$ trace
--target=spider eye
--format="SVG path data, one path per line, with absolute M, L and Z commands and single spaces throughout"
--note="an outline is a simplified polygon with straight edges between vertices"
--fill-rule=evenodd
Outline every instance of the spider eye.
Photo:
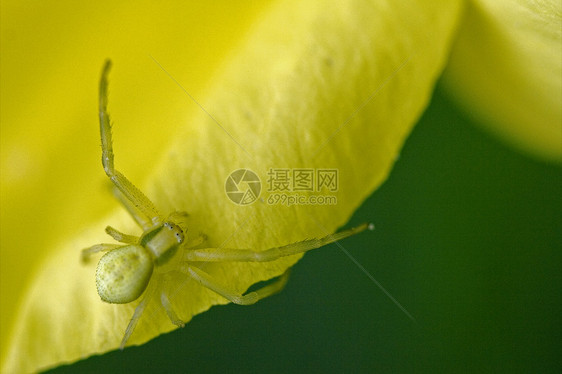
M 183 238 L 183 234 L 178 232 L 178 233 L 175 234 L 176 237 L 179 243 L 183 242 L 184 236 Z

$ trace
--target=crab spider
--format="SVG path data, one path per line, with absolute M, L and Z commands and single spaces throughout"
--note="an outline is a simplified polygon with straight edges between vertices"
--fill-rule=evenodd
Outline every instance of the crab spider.
M 107 109 L 108 97 L 108 76 L 111 66 L 111 60 L 106 60 L 99 85 L 99 109 L 102 150 L 102 162 L 104 170 L 117 189 L 117 197 L 143 231 L 141 237 L 125 234 L 110 226 L 106 226 L 106 233 L 122 244 L 99 244 L 82 250 L 82 261 L 87 261 L 91 255 L 100 252 L 106 252 L 99 261 L 96 271 L 96 281 L 97 291 L 103 302 L 121 304 L 133 302 L 142 296 L 126 329 L 119 348 L 123 349 L 142 315 L 149 300 L 158 290 L 158 286 L 171 270 L 179 271 L 202 285 L 234 303 L 242 305 L 250 305 L 281 290 L 288 280 L 288 271 L 279 277 L 275 282 L 255 291 L 244 294 L 240 294 L 226 285 L 221 284 L 195 264 L 203 262 L 265 262 L 315 249 L 355 234 L 372 227 L 366 224 L 317 239 L 307 240 L 264 250 L 220 248 L 193 249 L 205 242 L 205 237 L 201 236 L 190 242 L 186 240 L 186 229 L 181 222 L 188 215 L 184 212 L 175 212 L 164 218 L 149 199 L 121 173 L 115 169 L 110 120 Z M 165 292 L 160 290 L 159 301 L 173 324 L 183 327 L 184 323 L 176 314 Z

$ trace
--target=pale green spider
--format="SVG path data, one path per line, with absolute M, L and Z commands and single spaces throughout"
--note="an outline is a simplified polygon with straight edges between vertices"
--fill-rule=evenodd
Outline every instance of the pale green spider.
M 99 89 L 99 103 L 100 127 L 102 146 L 102 162 L 105 172 L 119 192 L 117 196 L 136 222 L 144 230 L 140 237 L 122 233 L 108 225 L 105 231 L 116 240 L 125 244 L 99 244 L 82 250 L 82 257 L 85 261 L 94 253 L 108 251 L 99 261 L 96 272 L 96 283 L 98 294 L 104 302 L 122 304 L 134 301 L 144 294 L 127 327 L 120 346 L 123 349 L 140 318 L 149 300 L 166 274 L 172 270 L 179 271 L 232 302 L 241 305 L 250 305 L 281 290 L 288 280 L 288 271 L 273 283 L 255 291 L 243 295 L 216 281 L 207 273 L 193 264 L 200 262 L 261 262 L 272 261 L 282 257 L 305 252 L 353 235 L 372 227 L 366 224 L 318 239 L 307 240 L 279 247 L 263 250 L 220 248 L 192 249 L 204 242 L 205 238 L 201 236 L 190 243 L 186 242 L 185 234 L 187 230 L 180 222 L 188 215 L 184 212 L 174 212 L 164 219 L 151 201 L 122 174 L 114 168 L 114 157 L 112 146 L 111 124 L 107 110 L 108 94 L 108 74 L 111 67 L 111 61 L 107 60 L 103 69 Z M 173 324 L 183 327 L 184 323 L 177 315 L 164 291 L 160 291 L 160 303 Z

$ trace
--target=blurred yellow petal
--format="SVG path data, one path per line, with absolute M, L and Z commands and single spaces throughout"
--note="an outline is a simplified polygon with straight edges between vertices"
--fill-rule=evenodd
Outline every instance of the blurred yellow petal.
M 279 2 L 254 26 L 248 39 L 215 80 L 214 88 L 201 103 L 216 121 L 201 111 L 187 117 L 154 121 L 141 132 L 133 127 L 118 129 L 129 114 L 126 105 L 120 106 L 119 95 L 134 94 L 137 100 L 142 100 L 141 89 L 115 84 L 127 71 L 128 59 L 113 58 L 116 67 L 110 78 L 110 109 L 115 123 L 116 167 L 128 174 L 121 155 L 129 148 L 128 157 L 138 159 L 139 167 L 148 177 L 143 189 L 161 211 L 185 210 L 190 213 L 190 234 L 205 232 L 213 246 L 265 248 L 327 234 L 345 223 L 365 198 L 384 181 L 413 125 L 429 101 L 434 84 L 445 63 L 460 11 L 460 1 L 447 1 L 414 3 L 358 1 L 322 3 L 292 0 Z M 92 224 L 86 232 L 69 234 L 55 246 L 40 248 L 49 255 L 33 278 L 32 285 L 23 302 L 3 368 L 5 372 L 38 370 L 116 349 L 136 304 L 110 305 L 100 301 L 94 285 L 94 265 L 82 266 L 79 261 L 79 249 L 108 240 L 102 229 L 107 223 L 129 233 L 139 233 L 124 211 L 120 210 Z M 269 168 L 334 169 L 338 171 L 337 205 L 277 205 L 267 203 L 268 191 L 263 191 L 263 200 L 248 206 L 234 205 L 225 194 L 224 183 L 230 172 L 240 168 L 249 168 L 258 174 L 266 190 Z M 295 256 L 270 263 L 257 264 L 231 263 L 205 266 L 205 270 L 224 283 L 242 292 L 253 284 L 279 275 L 299 259 Z M 224 299 L 179 275 L 166 286 L 180 318 L 186 321 L 213 305 L 226 303 Z M 175 328 L 153 299 L 131 338 L 131 344 L 139 344 Z M 146 156 L 144 145 L 171 121 L 179 123 L 171 145 L 158 150 L 161 155 L 159 162 Z M 181 61 L 172 53 L 151 53 L 176 81 L 183 85 L 186 80 Z M 181 99 L 189 100 L 164 71 L 151 71 L 155 75 L 160 74 Z M 71 193 L 89 200 L 89 194 L 100 192 L 94 185 Z M 89 173 L 103 177 L 97 149 L 92 157 L 97 167 Z M 96 84 L 83 88 L 96 93 Z M 102 65 L 93 60 L 92 64 L 98 72 Z M 102 199 L 111 199 L 107 192 Z
M 464 110 L 480 118 L 487 128 L 518 148 L 544 159 L 562 161 L 562 2 L 555 0 L 532 1 L 528 0 L 472 0 L 469 4 L 445 74 L 444 83 Z
M 106 215 L 109 209 L 117 205 L 107 187 L 107 178 L 100 171 L 100 144 L 97 117 L 97 86 L 102 63 L 108 56 L 119 62 L 114 68 L 111 84 L 111 105 L 120 109 L 112 114 L 118 125 L 114 130 L 118 164 L 134 182 L 146 179 L 147 164 L 153 167 L 154 161 L 189 114 L 198 110 L 161 71 L 148 54 L 168 59 L 169 68 L 174 69 L 194 95 L 200 96 L 203 87 L 228 53 L 238 43 L 267 2 L 253 2 L 243 7 L 226 0 L 212 2 L 212 6 L 198 2 L 106 1 L 83 3 L 72 1 L 46 1 L 35 3 L 8 0 L 0 2 L 1 23 L 0 84 L 0 127 L 1 199 L 0 324 L 1 346 L 5 347 L 21 296 L 33 273 L 50 254 L 46 249 L 60 245 L 61 238 L 79 236 L 88 224 Z

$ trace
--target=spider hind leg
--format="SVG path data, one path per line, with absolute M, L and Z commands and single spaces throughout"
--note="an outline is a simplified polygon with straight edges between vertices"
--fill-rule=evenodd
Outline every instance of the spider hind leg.
M 116 240 L 122 243 L 130 244 L 134 244 L 138 243 L 139 239 L 139 237 L 132 235 L 125 234 L 110 226 L 107 226 L 105 230 L 106 233 Z
M 102 243 L 104 244 L 99 244 L 86 248 L 81 251 L 81 260 L 83 263 L 87 263 L 92 255 L 96 253 L 109 251 L 110 250 L 115 249 L 121 246 L 122 245 L 116 244 L 110 244 Z

